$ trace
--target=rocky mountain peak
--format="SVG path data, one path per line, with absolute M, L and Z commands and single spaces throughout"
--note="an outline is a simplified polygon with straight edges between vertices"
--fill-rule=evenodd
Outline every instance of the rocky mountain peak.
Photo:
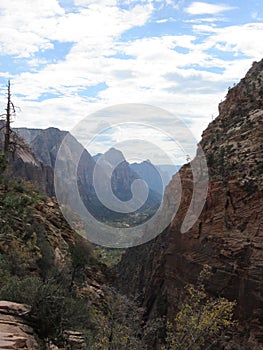
M 230 125 L 235 122 L 242 121 L 242 119 L 249 111 L 253 110 L 262 109 L 263 87 L 262 88 L 263 80 L 263 60 L 258 62 L 254 62 L 252 66 L 245 76 L 238 84 L 231 88 L 230 88 L 224 101 L 219 104 L 220 119 L 232 119 L 229 122 Z
M 115 164 L 120 163 L 126 161 L 124 156 L 122 152 L 120 150 L 116 150 L 118 149 L 112 147 L 107 151 L 104 154 L 104 156 L 105 160 L 106 160 L 113 165 L 117 165 Z
M 210 169 L 210 176 L 213 178 L 225 178 L 227 177 L 238 178 L 245 183 L 253 181 L 262 189 L 263 177 L 262 158 L 263 112 L 263 60 L 257 63 L 253 63 L 253 65 L 244 78 L 235 86 L 228 91 L 225 101 L 221 102 L 219 106 L 219 115 L 208 127 L 203 133 L 202 138 L 201 145 L 207 156 L 207 162 Z
M 62 141 L 67 134 L 67 131 L 62 131 L 56 128 L 51 127 L 46 129 L 36 129 L 20 128 L 14 129 L 20 136 L 24 138 L 27 143 L 31 146 L 37 158 L 41 160 L 44 164 L 54 168 L 55 164 L 56 156 L 60 145 Z

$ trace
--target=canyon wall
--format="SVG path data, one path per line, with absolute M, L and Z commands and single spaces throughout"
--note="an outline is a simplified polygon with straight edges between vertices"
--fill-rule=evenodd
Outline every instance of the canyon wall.
M 129 249 L 118 266 L 118 276 L 116 285 L 129 295 L 138 297 L 147 310 L 147 318 L 157 313 L 172 318 L 175 314 L 183 286 L 195 282 L 203 265 L 208 264 L 212 267 L 213 275 L 206 289 L 212 296 L 224 296 L 231 300 L 237 300 L 236 316 L 239 320 L 240 330 L 248 342 L 247 349 L 259 349 L 263 341 L 263 236 L 263 197 L 262 193 L 263 185 L 263 60 L 252 66 L 241 82 L 229 90 L 225 100 L 219 104 L 219 116 L 204 130 L 195 161 L 200 157 L 200 147 L 205 152 L 209 173 L 208 191 L 204 207 L 200 216 L 193 226 L 186 233 L 181 233 L 181 227 L 192 198 L 193 190 L 193 178 L 190 163 L 183 166 L 179 173 L 182 186 L 182 196 L 179 209 L 169 227 L 154 240 L 147 244 Z M 164 203 L 168 202 L 177 195 L 178 188 L 175 176 L 165 190 Z M 202 182 L 201 174 L 198 181 Z

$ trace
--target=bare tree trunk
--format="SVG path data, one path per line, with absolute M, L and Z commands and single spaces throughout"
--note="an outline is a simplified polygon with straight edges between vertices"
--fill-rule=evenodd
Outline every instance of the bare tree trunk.
M 9 147 L 10 143 L 11 125 L 11 113 L 12 115 L 11 108 L 11 104 L 12 106 L 11 100 L 10 81 L 9 79 L 8 84 L 8 96 L 6 112 L 6 121 L 5 130 L 4 149 L 4 153 L 8 156 Z

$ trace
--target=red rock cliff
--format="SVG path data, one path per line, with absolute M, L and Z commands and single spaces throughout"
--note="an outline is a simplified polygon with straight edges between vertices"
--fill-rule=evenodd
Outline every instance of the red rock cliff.
M 205 153 L 209 170 L 209 188 L 204 208 L 197 222 L 185 233 L 181 234 L 181 226 L 192 198 L 193 184 L 191 167 L 188 163 L 179 171 L 183 190 L 179 209 L 172 223 L 165 232 L 148 244 L 130 249 L 125 254 L 119 266 L 119 277 L 117 284 L 128 294 L 139 295 L 150 317 L 152 313 L 156 312 L 172 317 L 175 312 L 177 299 L 185 284 L 195 281 L 204 263 L 212 266 L 213 276 L 207 290 L 213 295 L 237 300 L 237 309 L 236 313 L 248 341 L 247 349 L 260 349 L 263 342 L 263 199 L 262 191 L 263 187 L 263 61 L 254 64 L 245 77 L 236 86 L 229 90 L 225 100 L 219 106 L 219 115 L 204 131 L 200 145 Z M 175 177 L 166 188 L 164 201 L 169 201 L 177 192 Z M 127 285 L 128 279 L 132 282 Z

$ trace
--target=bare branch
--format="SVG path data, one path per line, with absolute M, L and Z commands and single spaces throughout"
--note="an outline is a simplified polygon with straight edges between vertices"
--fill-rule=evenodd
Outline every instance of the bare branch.
M 12 101 L 10 101 L 11 105 L 13 111 L 12 114 L 15 114 L 16 110 L 15 111 L 15 107 Z

